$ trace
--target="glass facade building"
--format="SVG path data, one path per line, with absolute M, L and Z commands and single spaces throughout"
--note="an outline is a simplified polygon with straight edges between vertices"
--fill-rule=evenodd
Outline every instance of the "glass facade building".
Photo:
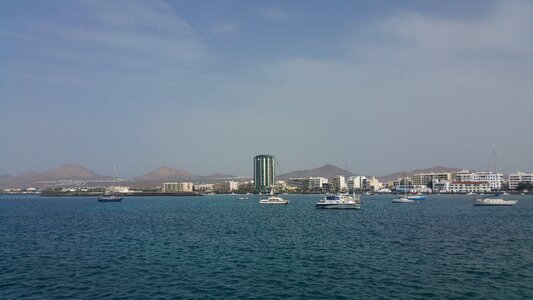
M 274 155 L 258 155 L 254 157 L 254 179 L 255 189 L 258 191 L 266 191 L 275 184 L 276 164 Z

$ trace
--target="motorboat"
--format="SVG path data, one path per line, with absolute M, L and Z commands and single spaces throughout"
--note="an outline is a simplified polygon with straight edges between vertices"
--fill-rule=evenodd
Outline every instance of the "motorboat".
M 118 202 L 122 201 L 123 197 L 118 196 L 114 195 L 104 195 L 98 198 L 98 202 Z
M 493 198 L 488 197 L 484 198 L 481 198 L 475 199 L 473 203 L 475 207 L 476 206 L 513 206 L 519 201 L 517 200 L 506 200 L 499 198 Z
M 275 195 L 273 189 L 271 189 L 270 196 L 266 199 L 261 199 L 259 200 L 259 204 L 288 204 L 289 202 L 289 200 L 288 199 L 284 199 Z
M 398 197 L 400 198 L 396 198 L 392 200 L 392 203 L 413 203 L 416 201 L 405 197 Z
M 360 209 L 361 203 L 360 197 L 354 195 L 352 196 L 344 194 L 336 194 L 334 195 L 327 195 L 316 203 L 316 208 L 339 209 Z
M 288 199 L 284 199 L 280 197 L 276 196 L 271 196 L 266 199 L 260 199 L 259 204 L 288 204 L 289 202 L 289 200 Z
M 239 200 L 246 200 L 249 198 L 247 197 L 238 197 Z

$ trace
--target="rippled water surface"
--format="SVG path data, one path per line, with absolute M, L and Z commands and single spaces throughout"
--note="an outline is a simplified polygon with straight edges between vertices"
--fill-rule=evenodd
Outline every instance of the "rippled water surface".
M 34 196 L 0 196 L 0 299 L 101 298 L 131 299 L 174 298 L 352 298 L 424 299 L 429 298 L 498 299 L 533 299 L 533 196 L 513 196 L 521 201 L 514 207 L 474 207 L 467 196 L 432 196 L 415 204 L 391 204 L 391 196 L 364 196 L 362 210 L 318 210 L 313 206 L 320 196 L 286 195 L 292 202 L 286 206 L 259 206 L 257 196 L 239 201 L 236 196 L 172 197 L 127 197 L 120 203 L 99 203 L 93 198 L 50 198 Z

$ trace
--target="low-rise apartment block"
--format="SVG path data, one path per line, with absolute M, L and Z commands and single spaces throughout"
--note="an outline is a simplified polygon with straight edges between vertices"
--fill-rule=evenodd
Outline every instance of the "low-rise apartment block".
M 448 172 L 440 172 L 438 173 L 432 172 L 430 173 L 422 173 L 414 174 L 412 179 L 414 185 L 426 185 L 431 184 L 435 180 L 442 180 L 451 181 L 452 179 L 452 174 Z
M 452 182 L 450 185 L 450 192 L 455 193 L 479 193 L 490 192 L 491 188 L 489 182 L 479 181 L 455 181 L 457 182 Z
M 518 184 L 522 182 L 529 183 L 533 183 L 533 174 L 529 173 L 517 172 L 517 173 L 509 175 L 509 179 L 508 183 L 509 185 L 509 189 L 513 189 L 512 190 L 516 189 Z
M 194 186 L 192 182 L 166 182 L 162 184 L 161 189 L 162 192 L 169 192 L 167 193 L 176 192 L 192 192 Z
M 488 182 L 491 189 L 496 190 L 501 189 L 503 180 L 503 173 L 496 173 L 484 171 L 478 172 L 471 172 L 467 170 L 462 170 L 456 174 L 455 180 L 458 182 Z

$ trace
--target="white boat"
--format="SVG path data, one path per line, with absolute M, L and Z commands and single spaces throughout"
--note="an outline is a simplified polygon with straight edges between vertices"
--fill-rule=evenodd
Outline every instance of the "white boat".
M 282 197 L 273 196 L 271 196 L 266 199 L 261 199 L 259 202 L 259 204 L 288 204 L 289 202 L 289 200 L 281 198 Z
M 114 192 L 115 182 L 115 177 L 116 169 L 115 171 L 115 166 L 113 163 L 113 177 L 112 182 L 113 184 L 111 188 L 111 191 L 107 190 L 103 195 L 97 198 L 98 202 L 121 202 L 123 198 L 123 197 L 117 195 L 113 195 L 112 192 Z
M 469 192 L 465 195 L 475 195 L 475 193 L 473 192 Z
M 416 200 L 409 199 L 405 197 L 398 197 L 400 198 L 396 198 L 391 201 L 394 203 L 414 203 L 415 201 Z
M 333 209 L 360 209 L 361 203 L 360 197 L 355 195 L 352 196 L 344 194 L 338 194 L 334 195 L 328 195 L 323 198 L 316 203 L 316 208 Z
M 507 195 L 511 195 L 507 192 L 503 192 L 505 193 L 502 193 L 502 195 L 506 196 Z
M 499 196 L 499 186 L 498 188 L 498 193 L 494 195 L 480 198 L 474 200 L 473 202 L 474 206 L 513 206 L 519 201 L 517 200 L 506 200 L 499 198 L 495 198 Z M 494 171 L 497 175 L 496 164 L 496 155 L 494 150 L 493 153 L 493 157 Z
M 239 200 L 246 200 L 249 198 L 247 197 L 238 197 Z
M 273 189 L 272 189 L 270 193 L 270 196 L 266 199 L 261 199 L 259 200 L 259 204 L 288 204 L 290 200 L 284 199 L 275 195 Z
M 404 189 L 404 194 L 398 197 L 399 198 L 394 198 L 392 201 L 392 203 L 411 203 L 415 202 L 415 200 L 409 197 L 415 197 L 413 196 L 408 196 L 407 193 L 407 189 Z M 404 178 L 406 174 L 404 172 Z
M 421 194 L 418 194 L 414 195 L 409 195 L 405 198 L 412 200 L 425 200 L 427 197 L 425 195 Z
M 499 198 L 480 198 L 474 200 L 474 205 L 477 206 L 513 206 L 519 201 L 517 200 L 506 200 Z

